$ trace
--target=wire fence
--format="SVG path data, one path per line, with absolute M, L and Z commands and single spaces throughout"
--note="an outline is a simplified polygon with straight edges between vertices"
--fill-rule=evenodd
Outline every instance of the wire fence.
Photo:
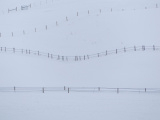
M 64 61 L 81 61 L 88 60 L 94 58 L 98 58 L 110 55 L 114 55 L 122 53 L 132 52 L 141 51 L 158 51 L 160 50 L 160 46 L 154 46 L 156 45 L 151 46 L 147 46 L 142 45 L 142 46 L 126 47 L 119 49 L 110 50 L 106 50 L 106 51 L 93 54 L 82 55 L 70 56 L 56 55 L 52 53 L 48 53 L 44 52 L 36 51 L 28 49 L 18 49 L 14 48 L 0 47 L 0 53 L 11 53 L 15 54 L 32 55 L 42 57 L 48 58 L 53 60 Z
M 68 93 L 73 92 L 97 92 L 114 93 L 122 93 L 127 92 L 132 93 L 130 92 L 135 93 L 133 92 L 140 93 L 160 93 L 160 88 L 116 88 L 100 87 L 69 87 L 63 86 L 65 87 L 0 87 L 0 92 L 39 92 L 43 93 L 48 92 L 64 92 Z

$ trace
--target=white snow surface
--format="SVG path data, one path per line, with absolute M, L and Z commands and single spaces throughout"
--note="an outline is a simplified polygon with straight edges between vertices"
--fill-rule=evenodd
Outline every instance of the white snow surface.
M 62 56 L 80 56 L 94 54 L 108 50 L 114 50 L 126 47 L 143 46 L 160 46 L 160 0 L 0 0 L 0 47 L 35 50 Z M 110 55 L 103 57 L 80 61 L 59 61 L 33 55 L 20 54 L 8 52 L 0 52 L 0 87 L 61 87 L 65 86 L 70 87 L 92 87 L 125 88 L 160 88 L 160 75 L 158 71 L 160 71 L 159 63 L 160 59 L 160 50 L 139 51 Z M 67 92 L 48 92 L 44 93 L 24 92 L 0 92 L 0 120 L 54 120 L 61 120 L 65 119 L 69 120 L 98 120 L 96 119 L 104 120 L 108 119 L 113 120 L 160 120 L 160 100 L 159 93 L 121 93 L 86 92 L 72 92 L 68 94 Z M 31 5 L 27 10 L 21 10 L 21 5 Z M 17 7 L 17 10 L 9 11 Z

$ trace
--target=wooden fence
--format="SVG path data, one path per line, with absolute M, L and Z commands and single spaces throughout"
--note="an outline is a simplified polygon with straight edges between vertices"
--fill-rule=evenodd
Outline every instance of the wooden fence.
M 82 55 L 70 56 L 56 55 L 52 53 L 48 53 L 44 52 L 36 51 L 28 49 L 18 49 L 14 48 L 0 47 L 0 53 L 11 53 L 15 54 L 32 55 L 42 57 L 48 58 L 53 60 L 64 61 L 81 61 L 88 60 L 94 58 L 98 58 L 110 55 L 114 55 L 122 53 L 130 52 L 145 51 L 158 51 L 160 50 L 160 46 L 154 46 L 156 45 L 150 46 L 146 46 L 142 45 L 144 46 L 140 46 L 126 47 L 120 49 L 108 50 L 107 50 L 103 52 L 100 52 L 93 54 Z
M 69 87 L 63 86 L 65 87 L 0 87 L 0 92 L 39 92 L 43 93 L 48 92 L 64 92 L 68 93 L 73 92 L 97 92 L 114 93 L 122 93 L 127 92 L 132 93 L 130 92 L 135 93 L 135 92 L 142 93 L 160 93 L 160 88 L 116 88 L 100 87 Z

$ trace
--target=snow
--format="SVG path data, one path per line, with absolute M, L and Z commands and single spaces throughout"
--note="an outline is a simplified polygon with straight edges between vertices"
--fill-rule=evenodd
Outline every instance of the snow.
M 14 48 L 19 49 L 39 51 L 55 55 L 66 56 L 80 56 L 96 54 L 108 50 L 113 50 L 137 46 L 160 46 L 160 15 L 160 0 L 101 0 L 47 0 L 0 0 L 0 47 Z M 119 88 L 160 88 L 160 75 L 158 71 L 160 71 L 159 63 L 160 59 L 159 53 L 159 49 L 153 50 L 135 51 L 115 54 L 86 60 L 70 61 L 60 61 L 41 56 L 0 51 L 0 87 L 64 87 L 96 87 Z M 67 91 L 63 92 L 17 92 L 5 92 L 0 91 L 0 120 L 21 120 L 34 120 L 55 119 L 59 120 L 66 119 L 76 119 L 80 120 L 97 119 L 104 120 L 108 119 L 115 120 L 119 119 L 128 120 L 159 120 L 160 102 L 159 93 L 139 92 L 121 92 L 118 94 L 115 92 L 77 92 L 71 91 L 68 95 Z M 31 5 L 27 10 L 21 10 L 22 5 Z M 17 11 L 7 11 L 17 7 Z

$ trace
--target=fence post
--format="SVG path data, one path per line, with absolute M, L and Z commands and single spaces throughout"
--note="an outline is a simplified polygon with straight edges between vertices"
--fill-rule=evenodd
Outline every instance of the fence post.
M 118 51 L 117 50 L 116 48 L 116 55 Z
M 2 52 L 2 48 L 1 46 L 1 50 Z
M 25 31 L 23 29 L 23 34 L 25 34 Z
M 142 46 L 142 51 L 146 50 L 145 49 L 145 46 Z
M 88 9 L 88 13 L 89 15 L 89 11 Z
M 119 88 L 117 88 L 117 95 L 119 92 Z
M 78 17 L 78 13 L 77 11 L 77 15 Z
M 38 52 L 38 57 L 39 55 L 39 50 Z
M 87 55 L 88 60 L 89 59 L 89 55 Z
M 13 36 L 13 31 L 12 33 L 12 38 Z
M 46 26 L 46 31 L 47 29 L 47 24 Z
M 1 34 L 0 32 L 0 36 L 1 38 Z
M 23 48 L 21 51 L 23 55 Z
M 35 27 L 35 31 L 36 33 L 36 29 Z
M 134 51 L 136 51 L 136 46 L 134 46 Z
M 58 22 L 56 20 L 56 26 L 58 26 Z
M 16 87 L 14 85 L 14 93 L 16 91 Z
M 126 52 L 126 48 L 124 46 L 124 52 Z
M 100 91 L 100 87 L 98 87 L 98 91 Z
M 44 88 L 43 86 L 42 91 L 44 94 Z
M 155 50 L 155 46 L 153 44 L 153 50 Z
M 66 88 L 64 85 L 64 90 L 65 92 Z
M 64 61 L 64 56 L 62 56 L 62 60 Z
M 98 58 L 100 56 L 98 52 Z
M 145 91 L 146 93 L 146 89 L 145 87 Z
M 106 51 L 106 56 L 107 54 L 107 49 Z
M 67 15 L 66 17 L 66 21 L 68 21 Z
M 84 56 L 84 61 L 85 59 L 85 54 Z
M 101 10 L 100 8 L 100 12 L 101 14 Z
M 158 8 L 158 4 L 156 4 L 156 8 Z
M 50 55 L 48 52 L 48 57 L 49 59 Z
M 68 94 L 69 92 L 69 87 L 68 89 Z
M 111 11 L 112 13 L 112 9 L 111 7 Z
M 15 53 L 15 48 L 13 48 L 13 52 Z
M 7 51 L 5 46 L 5 53 Z

